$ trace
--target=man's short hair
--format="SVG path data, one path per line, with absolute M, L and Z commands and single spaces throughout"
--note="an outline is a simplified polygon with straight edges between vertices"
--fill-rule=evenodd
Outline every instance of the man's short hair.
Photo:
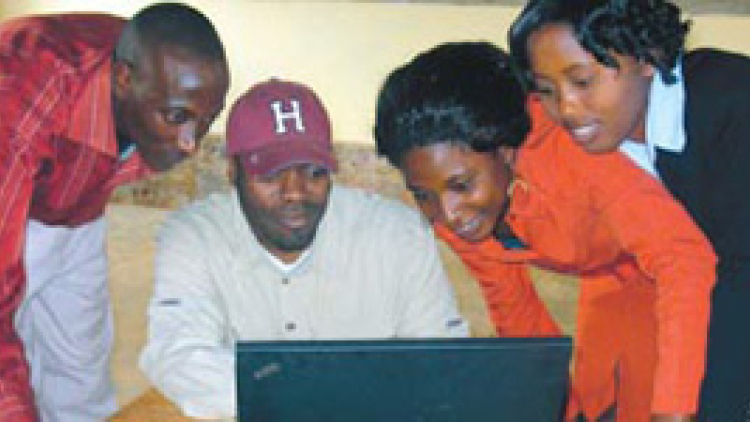
M 143 53 L 143 48 L 164 45 L 181 48 L 193 55 L 211 61 L 227 62 L 224 47 L 215 28 L 206 16 L 192 7 L 179 3 L 159 3 L 147 7 L 141 10 L 130 19 L 123 30 L 115 52 L 115 58 L 135 65 Z

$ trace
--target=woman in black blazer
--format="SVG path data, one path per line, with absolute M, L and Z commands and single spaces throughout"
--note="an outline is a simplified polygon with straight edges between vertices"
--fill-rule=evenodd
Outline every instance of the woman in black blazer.
M 655 177 L 659 177 L 678 200 L 683 204 L 710 239 L 719 257 L 717 284 L 713 292 L 705 377 L 701 389 L 698 420 L 719 422 L 750 421 L 750 57 L 712 49 L 684 52 L 684 41 L 690 23 L 682 21 L 678 7 L 665 0 L 531 0 L 513 24 L 509 33 L 510 48 L 533 95 L 539 95 L 549 114 L 566 127 L 581 147 L 594 154 L 619 150 Z M 652 420 L 690 420 L 690 414 L 656 415 Z

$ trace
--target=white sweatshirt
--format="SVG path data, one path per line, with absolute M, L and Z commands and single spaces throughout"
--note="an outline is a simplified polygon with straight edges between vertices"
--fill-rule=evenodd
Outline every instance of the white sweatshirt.
M 234 345 L 237 340 L 329 339 L 436 337 L 464 337 L 468 335 L 468 325 L 458 313 L 451 285 L 444 271 L 431 229 L 416 211 L 400 203 L 357 190 L 334 185 L 328 206 L 308 255 L 290 275 L 284 275 L 257 242 L 240 208 L 236 193 L 216 194 L 171 215 L 160 232 L 153 297 L 149 306 L 148 340 L 140 361 L 141 367 L 156 387 L 191 417 L 212 418 L 233 417 L 236 412 Z

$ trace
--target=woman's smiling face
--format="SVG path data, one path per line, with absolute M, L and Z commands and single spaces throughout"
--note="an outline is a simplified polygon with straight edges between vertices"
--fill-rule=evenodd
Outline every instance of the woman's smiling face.
M 645 122 L 650 86 L 654 71 L 652 66 L 627 55 L 612 54 L 618 64 L 618 68 L 606 66 L 598 61 L 594 56 L 582 47 L 567 24 L 555 23 L 543 26 L 532 34 L 527 41 L 527 50 L 535 89 L 549 115 L 565 127 L 580 146 L 591 153 L 601 153 L 613 151 L 626 139 L 645 141 Z
M 443 142 L 413 149 L 405 154 L 400 166 L 406 184 L 424 215 L 433 223 L 443 225 L 465 240 L 474 242 L 483 240 L 491 236 L 507 207 L 508 198 L 506 192 L 512 178 L 512 173 L 504 154 L 500 152 L 476 152 L 465 146 L 448 142 Z

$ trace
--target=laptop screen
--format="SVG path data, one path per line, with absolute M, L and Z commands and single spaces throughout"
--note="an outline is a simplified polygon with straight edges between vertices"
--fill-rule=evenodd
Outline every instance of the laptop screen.
M 435 422 L 452 421 L 488 422 L 507 421 L 544 422 L 561 420 L 567 391 L 572 339 L 565 337 L 550 338 L 495 338 L 331 341 L 241 342 L 236 345 L 237 356 L 238 420 L 244 422 L 309 422 L 313 421 L 342 422 L 424 421 Z

